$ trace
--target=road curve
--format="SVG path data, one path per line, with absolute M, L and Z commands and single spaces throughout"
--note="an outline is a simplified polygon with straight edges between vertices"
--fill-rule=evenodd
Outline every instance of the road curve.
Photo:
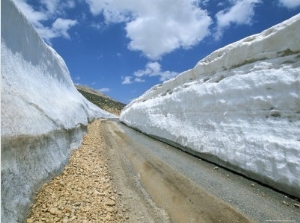
M 152 218 L 151 222 L 207 222 L 291 222 L 295 223 L 300 222 L 300 209 L 294 206 L 298 201 L 294 200 L 287 196 L 227 170 L 188 154 L 178 149 L 144 135 L 132 129 L 117 121 L 107 120 L 102 121 L 104 128 L 104 137 L 108 146 L 107 150 L 110 158 L 120 162 L 111 162 L 111 167 L 115 177 L 115 183 L 128 194 L 128 188 L 134 188 L 138 193 L 145 204 L 144 213 L 146 220 L 138 219 L 134 222 L 148 222 Z

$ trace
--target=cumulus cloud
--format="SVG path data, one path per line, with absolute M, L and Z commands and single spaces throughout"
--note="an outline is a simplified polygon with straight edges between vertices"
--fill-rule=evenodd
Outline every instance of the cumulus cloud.
M 66 38 L 70 38 L 68 32 L 69 28 L 77 24 L 77 22 L 76 20 L 64 19 L 59 18 L 55 20 L 55 21 L 52 25 L 53 32 L 54 31 L 57 35 L 58 36 L 62 36 Z
M 41 4 L 38 11 L 36 10 L 24 0 L 13 0 L 16 5 L 33 25 L 42 38 L 49 42 L 53 38 L 62 37 L 66 38 L 70 38 L 68 31 L 71 27 L 77 24 L 76 20 L 57 18 L 64 8 L 73 8 L 76 4 L 72 1 L 66 1 L 62 3 L 58 0 L 41 0 Z M 47 26 L 43 25 L 43 21 L 50 21 L 54 19 L 51 26 Z
M 133 76 L 126 76 L 122 78 L 123 80 L 122 84 L 130 84 L 136 82 L 145 82 L 145 77 L 152 77 L 156 76 L 160 78 L 159 79 L 160 81 L 164 81 L 168 80 L 177 76 L 178 74 L 177 72 L 167 71 L 162 71 L 161 69 L 161 65 L 157 62 L 148 62 L 145 67 L 146 68 L 137 71 L 133 73 Z
M 290 9 L 296 8 L 300 6 L 300 0 L 279 0 L 280 4 L 284 6 L 285 7 L 289 8 Z
M 206 12 L 200 8 L 197 0 L 159 0 L 145 1 L 127 0 L 129 1 L 117 0 L 113 1 L 107 0 L 100 1 L 96 0 L 85 0 L 89 5 L 91 13 L 94 15 L 102 14 L 104 16 L 106 23 L 125 23 L 125 29 L 130 40 L 128 47 L 131 50 L 140 51 L 147 57 L 155 61 L 165 54 L 173 51 L 179 48 L 188 48 L 194 46 L 206 37 L 209 33 L 209 27 L 211 23 L 211 19 Z
M 134 76 L 138 77 L 149 76 L 157 76 L 161 70 L 161 65 L 157 62 L 149 62 L 148 64 L 147 62 L 145 69 L 136 71 L 135 73 L 134 71 Z
M 251 25 L 253 16 L 255 15 L 255 10 L 254 12 L 255 6 L 263 1 L 260 0 L 235 0 L 233 5 L 229 8 L 220 11 L 216 14 L 217 24 L 217 30 L 214 36 L 216 40 L 222 37 L 224 30 L 233 24 L 241 25 L 244 24 Z

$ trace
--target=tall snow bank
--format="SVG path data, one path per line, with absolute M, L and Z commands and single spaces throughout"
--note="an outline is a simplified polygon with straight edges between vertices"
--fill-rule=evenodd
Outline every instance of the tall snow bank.
M 177 77 L 160 85 L 155 86 L 124 108 L 119 119 L 126 124 L 143 132 L 174 144 L 192 153 L 255 179 L 294 196 L 300 197 L 300 50 L 300 13 L 298 15 L 259 34 L 248 37 L 218 50 L 200 61 L 194 68 L 183 73 Z
M 21 222 L 25 220 L 34 192 L 40 187 L 43 182 L 60 170 L 67 160 L 72 149 L 78 147 L 86 130 L 87 124 L 95 118 L 101 117 L 108 118 L 113 116 L 90 103 L 77 91 L 72 82 L 66 65 L 63 60 L 51 47 L 47 46 L 25 18 L 10 0 L 1 1 L 1 30 L 1 72 L 2 76 L 1 97 L 1 189 L 2 196 L 1 213 L 1 222 Z

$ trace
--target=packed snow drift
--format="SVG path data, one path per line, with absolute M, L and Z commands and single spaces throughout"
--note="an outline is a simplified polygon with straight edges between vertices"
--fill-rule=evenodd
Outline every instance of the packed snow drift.
M 61 169 L 66 162 L 72 149 L 78 147 L 86 130 L 87 124 L 97 117 L 109 118 L 114 116 L 100 109 L 86 100 L 76 89 L 73 84 L 68 70 L 63 60 L 51 47 L 47 46 L 25 18 L 10 0 L 1 1 L 1 30 L 1 72 L 2 76 L 1 97 L 1 195 L 2 202 L 1 207 L 1 222 L 24 222 L 32 200 L 34 192 L 48 179 Z
M 300 197 L 300 50 L 300 13 L 298 15 L 259 34 L 251 36 L 219 49 L 200 61 L 195 67 L 160 85 L 155 86 L 124 108 L 119 119 L 126 124 L 143 132 L 173 144 L 196 155 L 236 171 L 289 194 Z

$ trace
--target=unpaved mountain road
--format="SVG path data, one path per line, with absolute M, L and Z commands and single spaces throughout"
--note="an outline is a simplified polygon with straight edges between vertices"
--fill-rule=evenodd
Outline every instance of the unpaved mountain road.
M 115 160 L 117 162 L 110 162 L 115 184 L 121 191 L 131 179 L 137 184 L 144 185 L 141 187 L 136 187 L 138 193 L 144 196 L 149 203 L 158 210 L 158 208 L 167 212 L 171 222 L 290 222 L 300 222 L 300 210 L 293 205 L 299 202 L 263 186 L 255 182 L 217 166 L 185 153 L 173 147 L 144 135 L 132 129 L 117 121 L 110 121 L 106 120 L 102 122 L 104 130 L 104 137 L 107 144 L 107 150 L 111 160 Z
M 144 135 L 115 120 L 104 120 L 98 119 L 88 126 L 88 133 L 84 138 L 82 145 L 79 150 L 74 150 L 62 173 L 44 185 L 38 193 L 27 220 L 28 223 L 47 222 L 117 222 L 140 223 L 174 223 L 257 222 L 300 222 L 300 209 L 294 206 L 298 202 L 248 179 L 183 152 L 175 148 Z

